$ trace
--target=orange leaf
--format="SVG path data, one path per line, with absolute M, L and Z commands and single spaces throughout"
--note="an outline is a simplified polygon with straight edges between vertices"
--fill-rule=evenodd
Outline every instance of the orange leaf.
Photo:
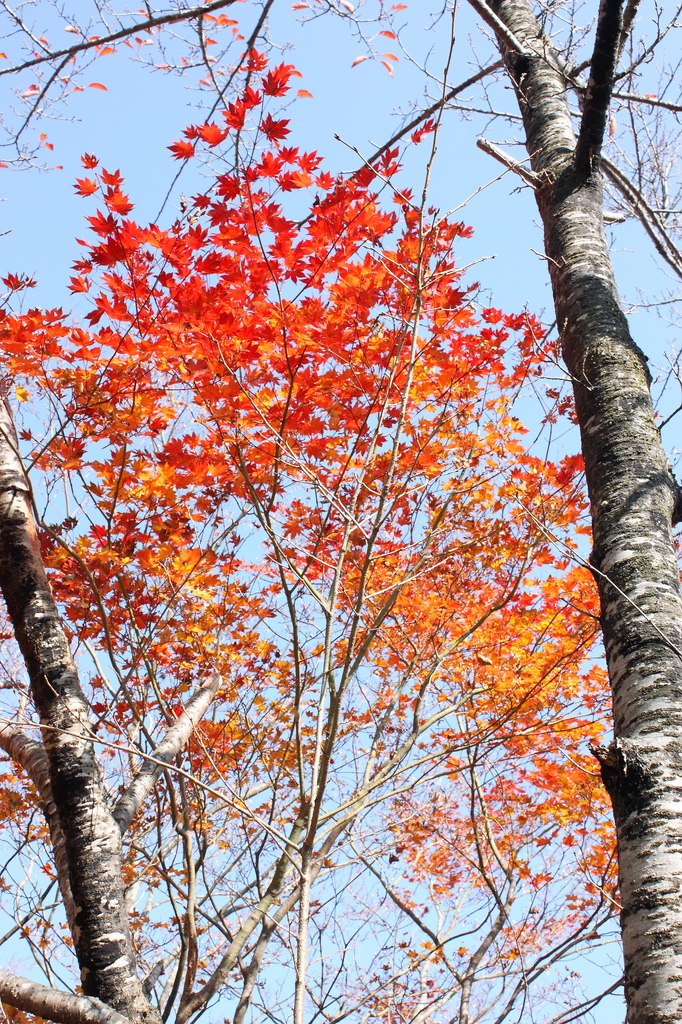
M 94 88 L 105 91 L 108 91 L 107 87 L 100 83 L 94 82 L 93 83 L 89 83 L 89 87 Z
M 112 172 L 107 171 L 106 169 L 102 169 L 101 176 L 104 184 L 115 187 L 121 184 L 123 180 L 122 176 L 119 170 Z
M 76 183 L 74 187 L 78 194 L 82 196 L 88 196 L 97 191 L 98 185 L 96 181 L 88 178 L 84 178 L 82 179 L 76 179 Z

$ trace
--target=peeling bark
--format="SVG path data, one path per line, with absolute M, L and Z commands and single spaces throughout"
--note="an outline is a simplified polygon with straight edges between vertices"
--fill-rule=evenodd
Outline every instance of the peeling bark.
M 565 362 L 572 376 L 593 519 L 594 548 L 591 561 L 600 592 L 602 624 L 613 696 L 615 740 L 610 752 L 600 752 L 604 780 L 612 798 L 618 839 L 628 1024 L 678 1024 L 682 1017 L 682 610 L 679 573 L 670 530 L 679 494 L 653 416 L 646 357 L 633 340 L 619 301 L 602 220 L 602 182 L 597 165 L 611 82 L 597 79 L 613 62 L 613 38 L 621 34 L 619 0 L 603 1 L 591 86 L 578 154 L 566 97 L 566 77 L 526 0 L 491 0 L 490 7 L 524 51 L 502 49 L 521 110 L 532 169 L 539 179 L 535 192 L 544 228 L 546 252 Z
M 30 680 L 32 699 L 40 718 L 54 804 L 62 833 L 70 886 L 74 902 L 73 935 L 84 995 L 97 998 L 133 1021 L 157 1023 L 161 1018 L 145 997 L 136 971 L 122 884 L 120 830 L 109 809 L 94 749 L 87 705 L 45 572 L 31 510 L 30 494 L 16 447 L 16 436 L 7 400 L 0 402 L 0 585 Z

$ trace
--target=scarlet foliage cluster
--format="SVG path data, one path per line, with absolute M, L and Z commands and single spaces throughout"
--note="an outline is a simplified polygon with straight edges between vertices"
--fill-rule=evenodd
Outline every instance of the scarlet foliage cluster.
M 417 206 L 398 183 L 397 152 L 348 179 L 322 169 L 322 157 L 285 144 L 289 123 L 266 106 L 287 91 L 292 67 L 269 68 L 253 53 L 241 95 L 216 123 L 192 126 L 171 150 L 179 159 L 219 145 L 232 161 L 170 229 L 136 224 L 122 178 L 86 156 L 78 192 L 100 203 L 70 287 L 93 298 L 85 327 L 60 310 L 2 314 L 4 365 L 25 410 L 20 437 L 34 483 L 46 563 L 80 663 L 112 785 L 125 778 L 182 706 L 190 689 L 214 666 L 224 679 L 217 699 L 178 765 L 186 774 L 169 773 L 129 834 L 126 865 L 139 958 L 150 968 L 159 958 L 182 967 L 157 991 L 164 1005 L 220 967 L 226 945 L 271 890 L 284 835 L 301 819 L 313 854 L 309 941 L 321 965 L 372 929 L 362 973 L 344 953 L 332 998 L 323 967 L 310 969 L 310 990 L 340 1011 L 388 1021 L 396 1004 L 408 1020 L 430 999 L 429 1022 L 452 1018 L 452 998 L 468 999 L 493 1019 L 561 956 L 571 953 L 610 916 L 611 846 L 602 792 L 584 745 L 599 735 L 604 679 L 589 659 L 598 611 L 588 572 L 570 565 L 585 511 L 578 458 L 553 463 L 537 454 L 515 412 L 516 399 L 541 371 L 553 348 L 535 317 L 479 307 L 454 258 L 470 229 Z M 274 894 L 283 919 L 294 921 L 299 876 L 291 867 Z M 291 969 L 288 932 L 271 928 L 269 958 Z M 239 1000 L 244 979 L 228 971 L 223 990 Z M 17 810 L 17 825 L 40 839 Z M 249 958 L 251 932 L 238 955 Z

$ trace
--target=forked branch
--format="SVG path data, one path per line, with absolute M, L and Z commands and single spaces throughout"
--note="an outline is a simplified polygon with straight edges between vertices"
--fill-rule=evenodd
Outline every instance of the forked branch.
M 0 76 L 17 73 L 23 70 L 64 58 L 69 59 L 83 52 L 102 47 L 129 37 L 161 26 L 205 17 L 205 15 L 233 4 L 237 0 L 213 0 L 212 3 L 185 8 L 175 11 L 167 11 L 100 37 L 87 39 L 61 50 L 51 51 L 27 61 L 0 70 Z

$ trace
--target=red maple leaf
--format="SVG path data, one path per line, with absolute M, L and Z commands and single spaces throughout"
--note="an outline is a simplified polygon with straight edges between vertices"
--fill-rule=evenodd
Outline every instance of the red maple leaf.
M 113 212 L 123 215 L 125 215 L 133 209 L 133 204 L 129 202 L 129 198 L 117 188 L 109 191 L 105 197 L 105 201 L 108 208 Z
M 88 196 L 97 191 L 98 185 L 96 181 L 88 178 L 84 178 L 82 179 L 76 179 L 76 183 L 74 187 L 77 193 L 82 196 Z
M 167 147 L 172 153 L 175 159 L 187 159 L 193 156 L 196 148 L 191 143 L 180 141 Z
M 27 275 L 9 273 L 7 276 L 2 278 L 2 282 L 10 289 L 16 291 L 36 286 L 35 280 Z
M 293 65 L 282 64 L 268 71 L 262 80 L 263 90 L 267 95 L 276 96 L 281 96 L 290 88 L 288 84 L 290 77 L 294 76 L 301 77 Z
M 261 129 L 268 139 L 275 142 L 285 138 L 290 133 L 290 129 L 286 126 L 290 123 L 288 119 L 276 120 L 268 113 L 264 118 L 261 124 Z
M 212 147 L 217 145 L 224 141 L 227 136 L 227 130 L 220 129 L 216 124 L 206 124 L 198 128 L 198 135 Z

